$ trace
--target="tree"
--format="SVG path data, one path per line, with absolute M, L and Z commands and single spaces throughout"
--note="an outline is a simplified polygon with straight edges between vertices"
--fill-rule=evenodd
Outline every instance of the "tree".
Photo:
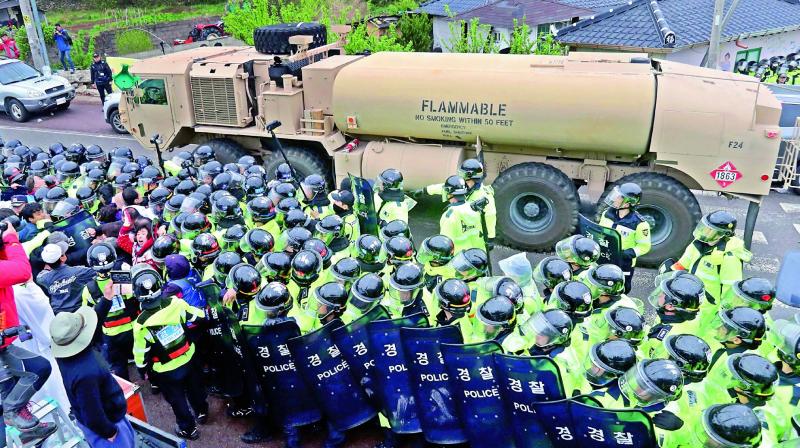
M 433 26 L 432 21 L 427 14 L 412 14 L 406 13 L 398 20 L 399 41 L 404 44 L 411 44 L 413 51 L 422 52 L 426 52 L 431 51 L 433 43 Z
M 479 18 L 476 17 L 471 19 L 467 22 L 463 20 L 451 20 L 448 24 L 451 37 L 444 44 L 445 49 L 450 52 L 457 53 L 497 53 L 499 49 L 498 45 L 489 25 L 481 24 Z M 450 13 L 448 8 L 447 12 Z

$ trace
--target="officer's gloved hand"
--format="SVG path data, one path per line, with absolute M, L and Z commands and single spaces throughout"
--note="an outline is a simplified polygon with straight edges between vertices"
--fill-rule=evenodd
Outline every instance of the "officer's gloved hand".
M 664 430 L 673 431 L 680 429 L 684 425 L 684 421 L 676 415 L 669 411 L 664 410 L 660 412 L 653 416 L 653 422 L 656 427 Z
M 425 189 L 415 189 L 410 192 L 410 196 L 414 199 L 418 199 L 425 195 L 426 193 Z

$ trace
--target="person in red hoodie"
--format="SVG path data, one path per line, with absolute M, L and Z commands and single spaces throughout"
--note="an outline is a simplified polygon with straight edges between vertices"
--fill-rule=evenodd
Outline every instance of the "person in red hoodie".
M 57 430 L 55 424 L 40 422 L 31 412 L 28 406 L 31 397 L 44 384 L 51 372 L 51 365 L 47 360 L 15 345 L 11 345 L 15 337 L 2 337 L 0 348 L 0 394 L 3 398 L 2 403 L 3 423 L 0 427 L 0 434 L 5 434 L 5 424 L 18 428 L 23 442 L 48 436 Z M 0 247 L 0 284 L 0 331 L 14 330 L 20 325 L 13 290 L 13 285 L 27 282 L 32 276 L 31 264 L 20 243 L 14 227 L 3 221 L 0 225 L 0 235 L 2 242 Z M 0 448 L 5 446 L 5 437 L 0 437 Z

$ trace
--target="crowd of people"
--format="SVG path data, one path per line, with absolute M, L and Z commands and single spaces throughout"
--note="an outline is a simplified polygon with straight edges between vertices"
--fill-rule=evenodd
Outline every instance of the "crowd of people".
M 799 59 L 797 53 L 791 53 L 784 56 L 774 56 L 770 58 L 765 58 L 758 61 L 749 61 L 742 59 L 737 61 L 734 71 L 741 74 L 758 78 L 761 82 L 790 85 L 800 85 L 800 79 L 797 78 L 800 73 L 800 68 L 798 67 Z
M 372 184 L 374 200 L 363 201 L 365 190 L 348 179 L 331 192 L 326 179 L 317 173 L 300 178 L 285 162 L 269 173 L 250 156 L 223 165 L 209 145 L 177 153 L 161 167 L 125 148 L 53 144 L 49 148 L 29 147 L 14 139 L 3 143 L 0 164 L 10 208 L 0 210 L 8 226 L 0 287 L 11 281 L 41 289 L 50 307 L 52 350 L 73 413 L 92 446 L 134 446 L 118 387 L 109 373 L 129 380 L 129 361 L 174 410 L 177 436 L 195 441 L 210 417 L 207 392 L 227 395 L 227 418 L 254 418 L 255 426 L 240 437 L 244 443 L 260 443 L 282 432 L 288 448 L 302 446 L 293 410 L 314 393 L 316 381 L 292 382 L 291 391 L 275 389 L 275 365 L 260 365 L 278 356 L 293 359 L 286 371 L 297 371 L 304 361 L 274 335 L 305 336 L 375 318 L 420 317 L 430 327 L 454 326 L 465 344 L 493 341 L 508 355 L 549 357 L 559 368 L 564 396 L 590 395 L 606 409 L 638 408 L 650 415 L 661 447 L 770 447 L 799 437 L 800 324 L 769 317 L 776 291 L 766 278 L 744 278 L 742 265 L 752 257 L 735 233 L 736 219 L 724 210 L 704 215 L 682 257 L 664 264 L 650 294 L 642 300 L 629 295 L 636 259 L 650 251 L 650 225 L 636 210 L 643 192 L 634 182 L 617 185 L 607 196 L 600 224 L 620 232 L 622 247 L 619 264 L 602 263 L 597 241 L 578 234 L 556 243 L 555 253 L 533 266 L 524 252 L 499 261 L 500 275 L 490 274 L 496 217 L 494 198 L 479 161 L 471 158 L 442 183 L 405 195 L 402 172 L 387 168 Z M 447 204 L 438 233 L 415 244 L 407 222 L 416 195 L 439 195 Z M 398 420 L 384 410 L 378 418 L 385 434 L 378 447 L 423 446 L 426 434 L 408 434 L 392 425 Z M 5 406 L 5 422 L 39 437 L 53 430 L 16 406 Z M 317 413 L 327 428 L 326 447 L 345 446 L 345 433 L 333 411 Z M 9 280 L 5 261 L 23 256 L 30 267 Z M 645 301 L 656 311 L 654 318 L 646 318 Z M 332 358 L 342 355 L 335 344 L 327 351 Z M 15 327 L 17 320 L 4 317 L 4 328 Z

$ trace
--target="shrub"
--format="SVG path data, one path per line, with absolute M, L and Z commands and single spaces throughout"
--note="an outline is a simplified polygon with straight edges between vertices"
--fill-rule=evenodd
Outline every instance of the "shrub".
M 404 14 L 398 22 L 399 42 L 412 45 L 413 51 L 422 52 L 431 51 L 433 43 L 433 26 L 432 21 L 427 14 Z
M 142 30 L 133 29 L 129 30 L 121 31 L 116 34 L 116 50 L 118 54 L 123 55 L 151 50 L 153 47 L 149 34 Z
M 444 44 L 445 49 L 450 52 L 457 53 L 497 53 L 499 49 L 497 43 L 489 25 L 481 24 L 479 18 L 475 17 L 466 22 L 463 20 L 453 20 L 448 23 L 449 29 L 451 36 Z
M 363 22 L 354 28 L 349 36 L 346 44 L 344 48 L 346 53 L 351 54 L 361 53 L 365 51 L 375 52 L 386 51 L 396 52 L 409 51 L 414 51 L 411 43 L 404 44 L 400 42 L 396 27 L 393 23 L 383 36 L 370 35 L 367 31 L 367 27 Z

